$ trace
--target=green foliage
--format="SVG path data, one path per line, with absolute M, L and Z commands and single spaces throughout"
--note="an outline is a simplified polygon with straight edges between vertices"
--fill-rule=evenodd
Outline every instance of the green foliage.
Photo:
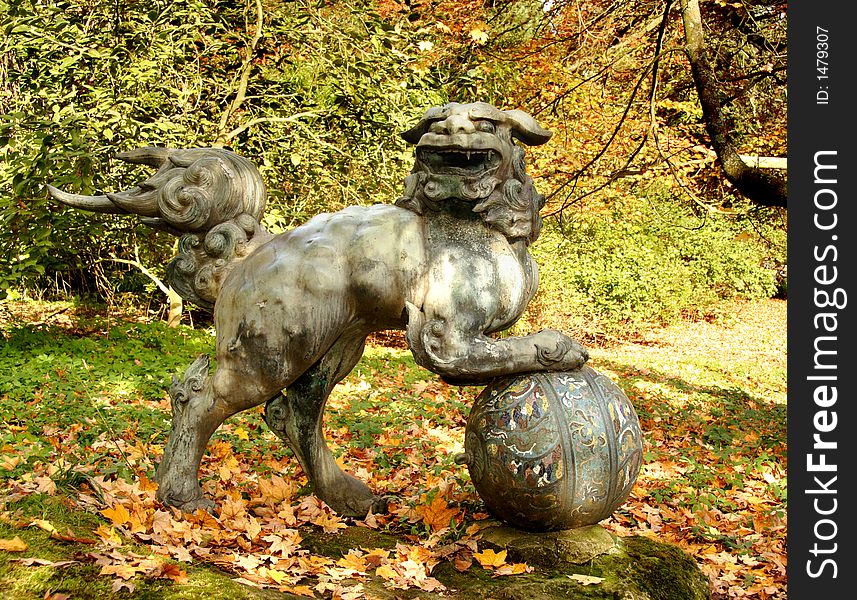
M 689 313 L 704 315 L 721 300 L 737 298 L 754 299 L 773 297 L 778 291 L 777 266 L 785 245 L 767 247 L 746 220 L 715 213 L 700 216 L 690 213 L 656 193 L 649 193 L 646 205 L 637 198 L 617 198 L 607 206 L 600 206 L 575 221 L 561 224 L 551 220 L 532 250 L 541 270 L 540 290 L 532 310 L 536 314 L 548 312 L 570 320 L 572 328 L 592 334 L 617 335 L 645 324 L 665 324 Z
M 48 182 L 69 192 L 90 194 L 129 188 L 141 179 L 145 171 L 111 161 L 116 152 L 149 145 L 180 147 L 229 146 L 257 163 L 269 187 L 268 225 L 278 231 L 320 212 L 349 204 L 393 201 L 412 158 L 398 134 L 425 108 L 445 99 L 431 73 L 415 70 L 418 31 L 386 23 L 364 3 L 327 6 L 287 2 L 264 3 L 260 23 L 255 1 L 236 5 L 190 0 L 157 6 L 134 2 L 117 11 L 112 5 L 75 0 L 48 3 L 35 0 L 0 0 L 0 197 L 0 295 L 19 285 L 38 287 L 59 273 L 66 278 L 112 256 L 130 258 L 130 249 L 138 245 L 143 263 L 160 269 L 172 253 L 173 239 L 133 226 L 133 221 L 114 217 L 85 215 L 58 207 L 46 199 L 45 186 Z M 90 275 L 90 288 L 111 278 Z
M 120 6 L 83 0 L 0 0 L 0 173 L 0 300 L 12 289 L 61 289 L 80 294 L 152 293 L 152 283 L 112 259 L 135 256 L 158 277 L 173 253 L 174 240 L 121 217 L 85 214 L 57 206 L 45 198 L 48 182 L 69 192 L 91 194 L 129 188 L 142 179 L 147 168 L 127 166 L 111 158 L 119 151 L 145 146 L 228 146 L 257 163 L 269 190 L 265 225 L 276 233 L 299 224 L 316 214 L 350 205 L 395 201 L 414 154 L 399 136 L 426 107 L 450 100 L 479 100 L 528 109 L 557 134 L 548 147 L 531 149 L 539 191 L 570 193 L 568 174 L 587 162 L 622 113 L 639 66 L 651 62 L 646 44 L 625 37 L 640 34 L 638 25 L 618 26 L 629 15 L 615 10 L 600 27 L 622 32 L 613 51 L 581 41 L 586 29 L 562 2 L 546 13 L 543 2 L 519 0 L 490 7 L 483 3 L 394 3 L 359 0 L 325 3 L 246 0 L 236 3 L 189 0 L 160 4 L 133 2 Z M 535 249 L 543 274 L 543 288 L 533 308 L 577 319 L 581 329 L 616 333 L 631 324 L 669 321 L 689 310 L 706 310 L 717 298 L 770 296 L 773 274 L 783 270 L 785 225 L 772 216 L 754 215 L 752 221 L 712 214 L 705 222 L 658 191 L 617 202 L 607 191 L 591 195 L 592 202 L 565 208 L 563 227 L 549 227 Z M 704 133 L 684 63 L 665 59 L 662 67 L 669 77 L 657 106 L 664 124 L 695 139 Z M 616 136 L 616 147 L 598 163 L 599 178 L 632 153 L 634 130 L 628 123 Z M 616 61 L 614 76 L 591 80 L 601 92 L 594 111 L 592 90 L 582 85 L 600 71 Z M 767 117 L 783 117 L 777 101 L 760 107 Z M 600 3 L 581 6 L 583 17 L 600 15 Z M 749 69 L 753 61 L 739 53 L 732 57 Z M 639 9 L 659 16 L 661 8 L 642 4 Z M 746 128 L 762 119 L 737 119 Z M 780 152 L 780 138 L 769 143 L 771 151 Z M 761 77 L 759 91 L 774 84 Z M 785 279 L 775 278 L 782 294 Z

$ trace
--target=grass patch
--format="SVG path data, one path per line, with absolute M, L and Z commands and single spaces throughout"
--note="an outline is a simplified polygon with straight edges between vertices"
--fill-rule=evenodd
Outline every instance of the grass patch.
M 252 562 L 269 554 L 275 537 L 294 525 L 335 534 L 337 521 L 320 517 L 301 468 L 284 444 L 266 428 L 259 408 L 233 416 L 215 434 L 200 471 L 205 491 L 232 512 L 219 514 L 216 523 L 183 520 L 163 512 L 143 483 L 151 479 L 169 430 L 169 404 L 165 393 L 171 373 L 181 373 L 196 355 L 214 349 L 209 331 L 111 319 L 88 313 L 61 326 L 6 323 L 0 330 L 0 511 L 0 539 L 21 538 L 29 548 L 23 553 L 0 552 L 0 578 L 7 598 L 43 598 L 46 593 L 66 593 L 75 598 L 125 597 L 128 590 L 111 591 L 116 576 L 105 576 L 89 554 L 107 551 L 104 527 L 115 527 L 122 541 L 117 551 L 164 561 L 186 571 L 186 583 L 136 573 L 134 597 L 188 598 L 201 596 L 258 597 L 269 592 L 231 582 L 235 576 L 251 577 L 278 567 L 276 562 Z M 730 574 L 724 555 L 754 565 L 754 580 L 738 584 L 749 590 L 762 583 L 784 581 L 786 483 L 785 367 L 762 356 L 737 352 L 733 340 L 717 351 L 694 351 L 693 339 L 680 348 L 675 342 L 592 349 L 592 366 L 615 379 L 635 405 L 646 437 L 644 467 L 630 498 L 604 525 L 620 535 L 653 535 L 690 551 L 716 582 Z M 324 426 L 333 454 L 352 473 L 368 482 L 376 492 L 397 496 L 394 511 L 373 525 L 401 542 L 385 560 L 410 560 L 446 543 L 460 554 L 485 510 L 464 468 L 453 462 L 462 449 L 466 417 L 479 387 L 452 388 L 416 364 L 408 351 L 370 346 L 356 368 L 332 393 Z M 303 576 L 289 579 L 288 586 L 326 585 L 321 565 L 314 572 L 311 561 L 299 564 Z M 65 537 L 96 539 L 97 545 L 55 539 L 33 522 L 49 522 Z M 109 521 L 100 511 L 122 505 L 138 520 Z M 54 562 L 79 560 L 67 566 L 25 565 L 18 560 L 29 557 Z M 287 488 L 278 506 L 265 499 L 278 480 Z M 259 523 L 281 523 L 249 539 L 253 518 Z M 171 527 L 159 543 L 155 523 L 159 519 Z M 174 561 L 184 548 L 193 552 L 192 563 Z M 435 499 L 438 512 L 449 515 L 439 518 L 424 511 Z M 298 543 L 307 560 L 316 555 Z M 718 330 L 735 324 L 710 325 Z

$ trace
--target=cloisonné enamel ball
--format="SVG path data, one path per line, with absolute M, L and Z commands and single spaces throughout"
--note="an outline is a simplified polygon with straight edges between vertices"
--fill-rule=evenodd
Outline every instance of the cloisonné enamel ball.
M 463 460 L 467 465 L 477 491 L 491 514 L 515 527 L 532 531 L 552 531 L 592 525 L 610 516 L 628 497 L 641 468 L 643 447 L 642 434 L 634 407 L 621 389 L 607 377 L 587 366 L 575 371 L 521 374 L 493 380 L 477 397 L 467 422 Z

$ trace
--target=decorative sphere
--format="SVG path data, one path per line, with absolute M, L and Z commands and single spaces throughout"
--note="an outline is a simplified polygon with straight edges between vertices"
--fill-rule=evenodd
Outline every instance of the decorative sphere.
M 493 380 L 478 396 L 469 414 L 465 436 L 465 461 L 476 489 L 491 514 L 513 526 L 530 531 L 551 531 L 592 525 L 608 517 L 628 497 L 642 465 L 642 435 L 637 415 L 629 399 L 615 383 L 590 367 L 585 366 L 577 371 L 521 374 Z

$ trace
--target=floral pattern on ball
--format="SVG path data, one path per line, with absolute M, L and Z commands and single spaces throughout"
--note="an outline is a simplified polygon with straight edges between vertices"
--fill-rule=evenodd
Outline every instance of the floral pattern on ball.
M 594 524 L 608 517 L 629 495 L 642 465 L 642 434 L 636 413 L 629 399 L 609 378 L 587 366 L 577 371 L 523 374 L 494 380 L 479 394 L 468 419 L 465 440 L 465 458 L 475 487 L 492 515 L 518 528 L 536 531 L 568 529 Z

